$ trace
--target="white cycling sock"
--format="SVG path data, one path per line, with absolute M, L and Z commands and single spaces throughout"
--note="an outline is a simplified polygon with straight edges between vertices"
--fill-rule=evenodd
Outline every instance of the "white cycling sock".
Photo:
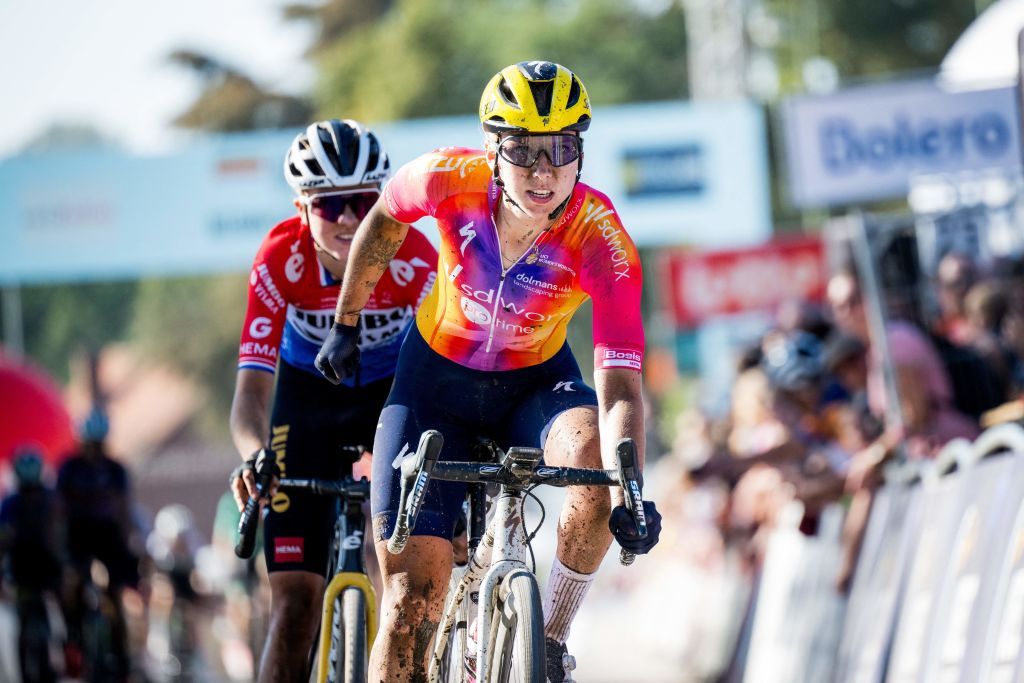
M 594 580 L 595 574 L 583 574 L 567 568 L 556 556 L 546 588 L 543 607 L 545 618 L 544 628 L 545 636 L 561 643 L 566 642 L 571 625 L 585 596 Z

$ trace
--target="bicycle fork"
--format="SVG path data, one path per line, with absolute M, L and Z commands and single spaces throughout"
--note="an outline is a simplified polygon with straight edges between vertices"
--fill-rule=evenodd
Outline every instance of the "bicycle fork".
M 318 655 L 317 683 L 326 683 L 328 679 L 329 655 L 331 647 L 332 627 L 335 616 L 336 605 L 340 603 L 340 597 L 345 590 L 351 587 L 355 587 L 362 591 L 365 597 L 367 637 L 367 656 L 372 648 L 377 630 L 377 612 L 375 591 L 366 574 L 355 572 L 342 572 L 335 574 L 325 589 Z

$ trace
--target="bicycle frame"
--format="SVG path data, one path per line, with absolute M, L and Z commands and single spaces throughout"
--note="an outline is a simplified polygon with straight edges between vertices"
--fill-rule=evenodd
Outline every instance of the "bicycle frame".
M 331 637 L 336 603 L 346 589 L 354 587 L 362 591 L 365 597 L 367 640 L 367 657 L 372 648 L 378 627 L 378 620 L 375 591 L 367 575 L 363 555 L 363 541 L 366 518 L 361 504 L 368 493 L 368 483 L 362 483 L 366 491 L 364 495 L 350 495 L 346 493 L 356 482 L 349 483 L 302 479 L 283 479 L 279 485 L 283 488 L 307 488 L 320 495 L 338 495 L 344 507 L 337 519 L 334 532 L 337 551 L 334 561 L 335 571 L 325 589 L 319 641 L 317 648 L 317 683 L 327 683 L 330 663 Z
M 428 681 L 433 683 L 437 681 L 448 638 L 456 622 L 457 614 L 474 584 L 480 586 L 476 622 L 478 631 L 477 680 L 486 681 L 489 674 L 490 627 L 496 602 L 495 593 L 503 580 L 518 572 L 533 573 L 526 561 L 527 543 L 522 514 L 525 493 L 521 490 L 506 490 L 504 486 L 497 499 L 494 515 L 486 527 L 486 532 L 465 567 L 454 570 L 449 590 L 449 600 L 446 604 L 435 641 L 435 647 L 428 671 Z M 495 535 L 498 528 L 509 529 L 507 534 Z
M 413 529 L 426 486 L 431 478 L 469 483 L 470 513 L 468 528 L 470 543 L 470 559 L 465 568 L 454 570 L 428 670 L 428 682 L 437 683 L 447 643 L 470 589 L 479 582 L 480 596 L 477 612 L 477 681 L 488 681 L 490 661 L 490 628 L 498 590 L 503 582 L 521 572 L 533 576 L 533 571 L 525 561 L 528 544 L 523 522 L 523 504 L 527 489 L 538 484 L 561 486 L 579 485 L 623 487 L 626 504 L 641 537 L 647 534 L 634 442 L 623 438 L 616 446 L 617 469 L 606 470 L 560 467 L 538 467 L 544 451 L 536 448 L 511 448 L 504 453 L 493 444 L 489 446 L 490 454 L 498 459 L 485 463 L 437 461 L 444 438 L 435 430 L 422 434 L 416 454 L 402 462 L 401 499 L 394 532 L 388 543 L 388 552 L 397 553 L 403 550 Z M 493 515 L 481 538 L 478 531 L 484 524 L 484 486 L 487 482 L 501 484 Z M 624 564 L 631 564 L 635 556 L 623 550 L 619 559 Z

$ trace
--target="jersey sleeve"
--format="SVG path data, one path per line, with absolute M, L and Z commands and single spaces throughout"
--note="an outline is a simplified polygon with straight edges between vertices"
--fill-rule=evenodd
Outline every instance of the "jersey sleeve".
M 412 226 L 409 231 L 403 244 L 390 266 L 393 278 L 397 284 L 405 284 L 402 289 L 403 295 L 403 304 L 412 306 L 415 311 L 429 293 L 435 282 L 438 263 L 438 252 L 423 233 Z
M 623 227 L 620 218 L 607 198 L 595 192 L 595 200 L 602 204 L 595 209 L 593 223 L 582 247 L 581 287 L 593 300 L 593 336 L 595 352 L 595 370 L 624 368 L 641 371 L 645 343 L 641 312 L 642 273 L 638 251 Z
M 238 369 L 255 369 L 275 373 L 279 348 L 286 316 L 287 303 L 279 287 L 285 278 L 276 277 L 274 246 L 276 242 L 271 234 L 264 242 L 255 258 L 249 278 L 247 309 L 240 339 Z
M 384 195 L 388 210 L 392 217 L 403 223 L 412 223 L 426 216 L 434 216 L 437 208 L 446 198 L 461 191 L 472 182 L 474 176 L 487 169 L 483 152 L 461 148 L 442 148 L 422 156 L 402 166 L 384 189 Z

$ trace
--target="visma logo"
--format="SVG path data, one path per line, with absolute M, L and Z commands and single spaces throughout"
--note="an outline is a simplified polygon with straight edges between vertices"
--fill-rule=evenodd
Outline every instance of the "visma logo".
M 984 112 L 974 116 L 965 116 L 946 120 L 928 119 L 913 121 L 905 116 L 895 116 L 890 125 L 861 129 L 856 126 L 854 121 L 842 118 L 827 119 L 821 129 L 821 150 L 824 166 L 834 174 L 852 173 L 863 167 L 884 171 L 895 166 L 931 166 L 962 159 L 970 155 L 979 155 L 986 158 L 997 158 L 1007 153 L 1011 140 L 1010 124 L 996 112 Z

